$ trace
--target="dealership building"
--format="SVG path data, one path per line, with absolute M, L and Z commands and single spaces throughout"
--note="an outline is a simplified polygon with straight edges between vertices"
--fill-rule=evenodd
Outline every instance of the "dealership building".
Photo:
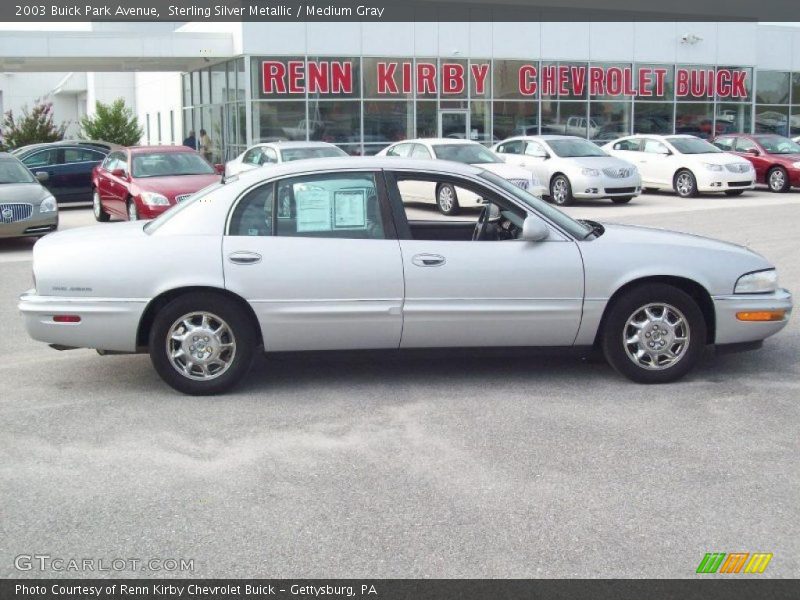
M 6 34 L 0 37 L 0 71 L 89 71 L 92 79 L 111 73 L 131 77 L 127 94 L 145 128 L 145 143 L 177 143 L 191 131 L 207 130 L 220 160 L 229 159 L 253 143 L 276 140 L 322 140 L 337 144 L 352 154 L 373 154 L 393 141 L 413 137 L 449 136 L 489 143 L 515 134 L 564 133 L 601 141 L 632 133 L 687 133 L 706 137 L 734 130 L 800 135 L 800 27 L 752 23 L 670 22 L 603 23 L 473 22 L 328 23 L 318 22 L 244 23 L 196 26 L 190 23 L 159 24 L 160 32 L 146 23 L 108 24 L 81 33 L 25 32 L 14 36 L 52 38 L 32 56 L 24 52 L 34 44 L 10 43 Z M 100 96 L 85 89 L 86 99 Z M 100 45 L 111 35 L 115 43 Z

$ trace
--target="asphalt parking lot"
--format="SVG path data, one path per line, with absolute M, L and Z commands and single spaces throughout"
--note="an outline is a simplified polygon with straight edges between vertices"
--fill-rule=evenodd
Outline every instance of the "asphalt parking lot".
M 293 357 L 258 360 L 245 384 L 225 397 L 199 398 L 178 395 L 159 380 L 146 355 L 101 357 L 89 350 L 57 352 L 27 338 L 16 308 L 16 295 L 31 286 L 29 240 L 0 240 L 0 313 L 3 335 L 0 357 L 0 576 L 58 576 L 64 573 L 15 570 L 14 557 L 24 553 L 66 558 L 194 559 L 194 572 L 174 573 L 142 571 L 68 573 L 72 576 L 386 577 L 691 577 L 706 552 L 770 552 L 775 555 L 762 577 L 792 577 L 800 571 L 800 381 L 798 316 L 760 351 L 712 357 L 682 383 L 641 387 L 622 379 L 604 364 L 561 356 L 448 356 L 400 359 L 381 355 Z M 800 191 L 780 196 L 759 190 L 739 198 L 709 197 L 683 200 L 666 193 L 645 195 L 626 206 L 590 202 L 567 209 L 575 216 L 682 230 L 746 244 L 776 262 L 783 286 L 800 292 Z M 62 228 L 94 223 L 89 208 L 63 210 Z

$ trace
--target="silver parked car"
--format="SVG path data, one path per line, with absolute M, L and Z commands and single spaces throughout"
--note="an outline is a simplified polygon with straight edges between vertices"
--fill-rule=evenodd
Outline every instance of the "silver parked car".
M 0 238 L 44 235 L 58 228 L 58 210 L 55 198 L 32 174 L 17 158 L 7 153 L 0 153 Z
M 609 155 L 595 144 L 583 138 L 558 135 L 512 137 L 491 148 L 508 163 L 530 169 L 549 189 L 549 199 L 554 203 L 561 206 L 572 204 L 575 199 L 597 199 L 608 198 L 617 204 L 626 203 L 641 193 L 641 181 L 637 167 L 626 161 Z
M 774 266 L 762 256 L 738 245 L 668 231 L 576 220 L 487 169 L 443 161 L 368 157 L 299 161 L 253 171 L 206 188 L 154 220 L 71 230 L 50 235 L 35 245 L 33 266 L 36 287 L 22 295 L 19 306 L 30 336 L 59 348 L 85 347 L 114 352 L 148 352 L 157 371 L 174 388 L 193 395 L 224 392 L 245 376 L 256 350 L 278 351 L 445 347 L 530 346 L 601 348 L 610 364 L 635 382 L 658 383 L 679 379 L 697 363 L 706 345 L 756 344 L 785 327 L 793 304 L 790 293 L 779 287 Z M 410 220 L 404 209 L 402 181 L 450 182 L 487 200 L 477 221 Z

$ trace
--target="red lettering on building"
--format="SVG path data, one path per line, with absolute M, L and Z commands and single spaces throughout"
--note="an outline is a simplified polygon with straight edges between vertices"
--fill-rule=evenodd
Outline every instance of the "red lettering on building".
M 442 84 L 441 86 L 442 94 L 459 94 L 463 93 L 465 88 L 464 73 L 465 70 L 463 65 L 456 63 L 442 63 Z
M 348 62 L 334 62 L 331 63 L 331 92 L 349 94 L 353 93 L 353 80 L 352 63 Z
M 395 94 L 399 91 L 395 79 L 395 71 L 398 64 L 393 62 L 389 63 L 381 62 L 377 62 L 377 94 Z
M 520 94 L 526 96 L 532 96 L 536 94 L 537 88 L 536 75 L 537 77 L 537 69 L 532 65 L 523 65 L 519 70 L 518 74 L 519 88 Z
M 315 93 L 328 94 L 330 91 L 330 66 L 328 62 L 321 63 L 309 60 L 307 69 L 308 89 L 309 93 Z
M 417 93 L 436 93 L 436 65 L 429 63 L 417 63 L 416 68 L 416 85 Z
M 274 93 L 285 94 L 286 92 L 285 78 L 286 74 L 286 67 L 282 62 L 274 61 L 264 61 L 262 64 L 262 90 L 264 94 L 270 94 Z
M 471 64 L 470 67 L 471 73 L 474 83 L 474 87 L 476 95 L 483 95 L 486 91 L 486 82 L 489 71 L 489 64 L 484 63 L 482 64 Z

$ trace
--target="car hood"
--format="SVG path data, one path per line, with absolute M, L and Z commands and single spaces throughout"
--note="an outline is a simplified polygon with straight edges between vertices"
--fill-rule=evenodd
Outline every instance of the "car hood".
M 746 159 L 731 153 L 722 152 L 723 153 L 692 154 L 686 155 L 681 155 L 706 163 L 720 165 L 724 165 L 734 163 L 750 163 Z
M 531 172 L 524 168 L 506 164 L 507 163 L 483 163 L 472 165 L 478 168 L 484 169 L 493 173 L 505 179 L 521 179 L 530 180 L 531 176 Z
M 800 162 L 800 154 L 769 154 L 770 157 L 785 163 L 791 163 Z
M 136 185 L 140 191 L 146 191 L 159 193 L 171 198 L 178 195 L 193 193 L 207 186 L 219 181 L 221 176 L 216 174 L 190 175 L 140 178 L 135 180 Z
M 597 169 L 614 168 L 629 168 L 634 166 L 630 163 L 617 157 L 610 156 L 606 157 L 569 157 L 559 159 L 582 168 L 593 168 Z
M 0 184 L 0 203 L 22 203 L 37 204 L 50 195 L 48 191 L 38 183 L 20 183 L 16 184 Z

